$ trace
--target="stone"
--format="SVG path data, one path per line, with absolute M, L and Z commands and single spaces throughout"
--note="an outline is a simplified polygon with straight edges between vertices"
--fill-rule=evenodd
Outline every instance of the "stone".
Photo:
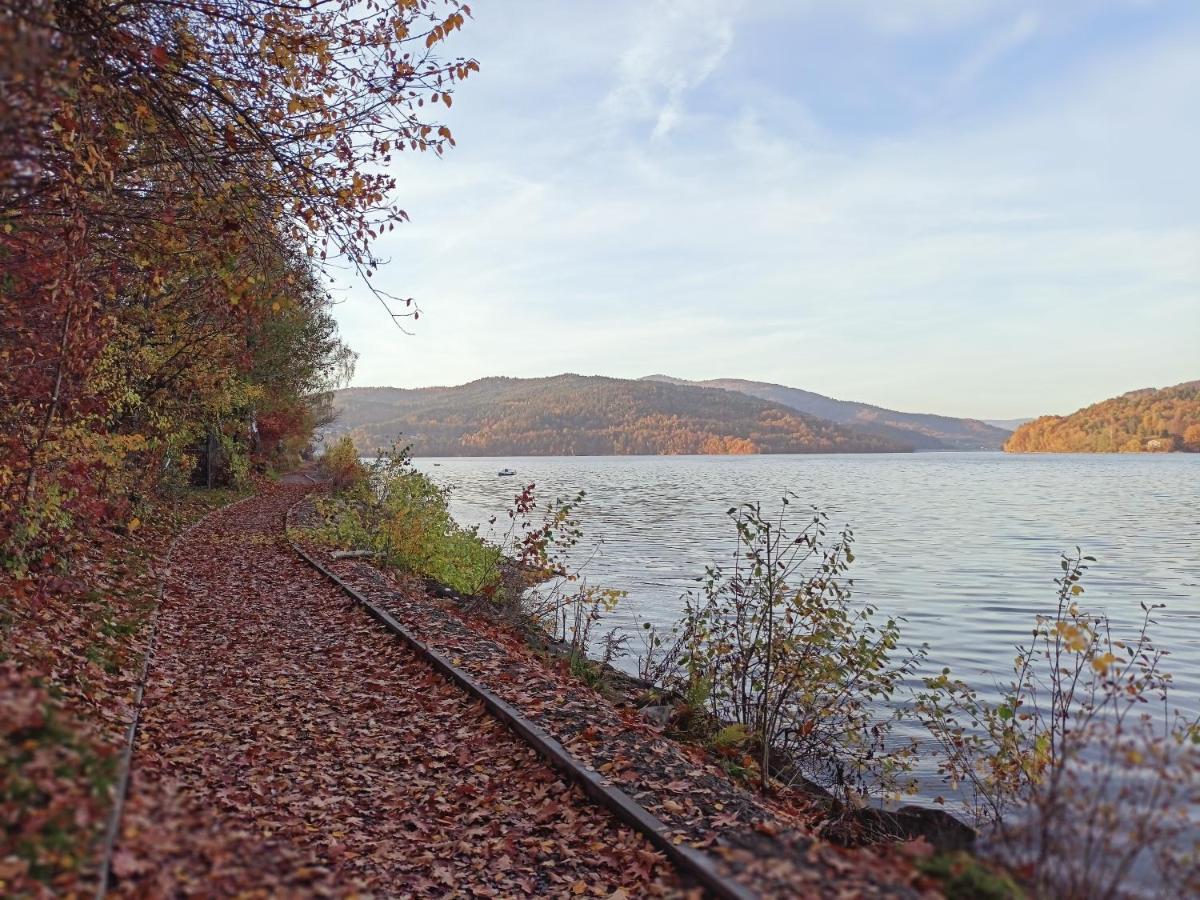
M 675 706 L 661 705 L 653 705 L 644 707 L 639 710 L 639 714 L 653 725 L 660 728 L 666 728 L 675 716 L 676 710 Z

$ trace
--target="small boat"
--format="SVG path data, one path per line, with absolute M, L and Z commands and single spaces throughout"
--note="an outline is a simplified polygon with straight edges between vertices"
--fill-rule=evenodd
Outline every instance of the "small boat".
M 498 472 L 498 476 L 503 477 L 510 476 L 514 476 L 517 474 L 514 470 L 507 468 L 503 468 Z

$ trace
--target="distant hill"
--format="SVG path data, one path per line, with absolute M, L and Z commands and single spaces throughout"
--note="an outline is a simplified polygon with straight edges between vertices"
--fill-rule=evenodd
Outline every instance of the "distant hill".
M 1200 451 L 1200 381 L 1193 381 L 1162 389 L 1140 389 L 1084 408 L 1068 416 L 1044 416 L 1018 428 L 1005 445 L 1005 450 L 1011 452 L 1133 452 Z
M 1010 419 L 987 419 L 981 420 L 987 424 L 1009 432 L 1013 432 L 1019 427 L 1029 422 L 1033 421 L 1034 417 L 1022 417 Z
M 912 444 L 846 427 L 757 398 L 701 387 L 570 374 L 538 379 L 486 378 L 460 386 L 413 389 L 355 388 L 337 391 L 333 401 L 338 417 L 331 432 L 349 432 L 361 452 L 368 453 L 396 442 L 412 445 L 415 456 L 694 454 L 845 452 L 911 452 Z
M 916 413 L 906 413 L 858 402 L 837 400 L 817 393 L 781 385 L 737 379 L 716 379 L 693 382 L 662 375 L 649 375 L 643 380 L 718 388 L 751 396 L 781 404 L 802 413 L 819 417 L 893 440 L 910 444 L 920 450 L 1000 450 L 1011 432 L 977 420 Z

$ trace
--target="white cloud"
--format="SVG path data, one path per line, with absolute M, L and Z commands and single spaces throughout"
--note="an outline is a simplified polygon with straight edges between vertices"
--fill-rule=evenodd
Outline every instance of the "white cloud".
M 741 0 L 661 0 L 655 3 L 637 5 L 630 27 L 634 39 L 620 56 L 618 82 L 605 99 L 604 108 L 615 113 L 654 121 L 652 136 L 660 139 L 677 126 L 684 116 L 686 95 L 715 73 L 734 42 L 734 22 L 742 5 Z
M 951 77 L 950 84 L 952 89 L 959 90 L 975 80 L 998 61 L 1031 39 L 1037 34 L 1041 20 L 1040 16 L 1035 12 L 1027 10 L 1019 14 L 1007 24 L 990 35 L 986 39 L 955 71 Z
M 715 106 L 701 104 L 693 92 L 735 78 L 741 54 L 754 54 L 751 26 L 709 27 L 717 5 L 699 1 L 653 9 L 684 17 L 674 32 L 639 3 L 621 13 L 642 13 L 638 30 L 589 20 L 563 36 L 559 54 L 589 59 L 591 103 L 582 103 L 579 82 L 557 96 L 546 86 L 528 109 L 515 101 L 557 67 L 553 56 L 528 74 L 512 67 L 479 106 L 449 160 L 403 167 L 413 221 L 389 240 L 395 263 L 381 275 L 384 288 L 419 299 L 426 313 L 414 338 L 396 338 L 381 328 L 379 312 L 361 293 L 338 312 L 351 342 L 363 352 L 359 383 L 425 384 L 459 382 L 489 374 L 535 375 L 569 370 L 631 376 L 659 369 L 690 377 L 758 377 L 897 407 L 997 417 L 1071 408 L 1133 386 L 1194 378 L 1194 344 L 1200 322 L 1200 183 L 1190 175 L 1200 152 L 1200 130 L 1190 112 L 1200 106 L 1200 60 L 1188 35 L 1145 42 L 1077 61 L 1006 104 L 863 136 L 811 112 L 820 85 L 782 83 L 750 92 L 734 80 Z M 1038 30 L 1040 20 L 1017 15 L 989 36 L 977 34 L 960 90 Z

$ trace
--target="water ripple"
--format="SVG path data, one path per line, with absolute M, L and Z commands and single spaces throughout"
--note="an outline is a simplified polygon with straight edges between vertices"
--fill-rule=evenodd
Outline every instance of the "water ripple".
M 949 666 L 993 700 L 997 681 L 1010 677 L 1014 644 L 1028 638 L 1034 615 L 1052 609 L 1059 554 L 1077 547 L 1099 559 L 1088 575 L 1086 601 L 1110 615 L 1119 631 L 1134 627 L 1141 617 L 1140 602 L 1168 604 L 1158 617 L 1157 643 L 1171 650 L 1178 702 L 1196 709 L 1200 691 L 1200 455 L 1106 456 L 1064 455 L 1009 456 L 997 453 L 931 453 L 927 454 L 854 456 L 476 458 L 442 459 L 437 469 L 420 459 L 416 464 L 441 482 L 454 484 L 452 511 L 463 524 L 482 524 L 508 507 L 518 486 L 534 481 L 542 498 L 588 491 L 580 516 L 590 542 L 583 553 L 602 543 L 588 579 L 628 591 L 630 596 L 609 622 L 630 630 L 637 619 L 667 625 L 678 619 L 683 592 L 695 589 L 707 563 L 727 560 L 736 543 L 725 510 L 741 502 L 759 501 L 772 510 L 787 489 L 829 512 L 831 524 L 852 524 L 856 539 L 855 596 L 878 605 L 883 613 L 906 616 L 906 641 L 930 644 L 930 669 Z M 495 472 L 505 465 L 518 470 L 516 479 L 497 479 Z

